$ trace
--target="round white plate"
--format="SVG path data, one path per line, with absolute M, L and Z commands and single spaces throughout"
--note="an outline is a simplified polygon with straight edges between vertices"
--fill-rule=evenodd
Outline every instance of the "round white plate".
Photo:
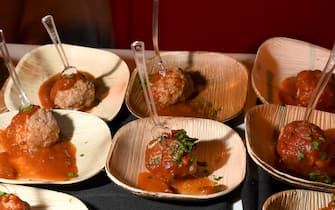
M 89 112 L 105 120 L 112 120 L 120 110 L 123 102 L 128 84 L 130 73 L 127 64 L 118 56 L 111 52 L 92 48 L 64 44 L 63 46 L 69 61 L 70 65 L 76 66 L 80 70 L 88 72 L 95 77 L 97 86 L 97 94 L 105 96 L 98 105 L 92 108 Z M 34 49 L 23 56 L 19 61 L 15 69 L 21 82 L 24 91 L 32 104 L 41 105 L 38 94 L 40 86 L 49 78 L 62 71 L 64 67 L 54 46 L 52 45 L 44 45 Z M 11 111 L 18 110 L 21 105 L 19 97 L 11 79 L 10 79 L 5 89 L 4 98 L 7 109 Z
M 71 195 L 59 192 L 43 189 L 32 187 L 16 185 L 8 184 L 0 184 L 0 190 L 9 193 L 15 194 L 22 200 L 26 202 L 31 206 L 32 210 L 42 209 L 45 210 L 57 210 L 61 209 L 82 210 L 88 210 L 84 203 L 75 197 Z
M 76 146 L 76 162 L 78 170 L 78 176 L 66 181 L 50 181 L 42 180 L 20 179 L 8 179 L 0 178 L 0 182 L 16 184 L 69 184 L 79 182 L 87 179 L 97 174 L 104 167 L 107 157 L 112 138 L 109 128 L 105 122 L 96 116 L 83 112 L 67 110 L 53 110 L 56 119 L 60 127 L 62 135 L 71 140 L 71 142 Z M 4 129 L 10 124 L 11 120 L 18 111 L 5 112 L 7 113 L 0 114 L 0 129 Z

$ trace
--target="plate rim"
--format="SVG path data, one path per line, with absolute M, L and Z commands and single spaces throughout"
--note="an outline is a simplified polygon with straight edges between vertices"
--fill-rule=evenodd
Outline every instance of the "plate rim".
M 78 177 L 73 178 L 69 180 L 62 181 L 42 180 L 19 179 L 12 179 L 0 178 L 0 182 L 2 183 L 9 184 L 18 184 L 16 185 L 23 184 L 41 185 L 45 184 L 56 185 L 64 184 L 68 185 L 77 183 L 82 182 L 91 178 L 96 175 L 101 171 L 104 169 L 105 161 L 108 156 L 109 149 L 106 149 L 103 159 L 102 157 L 101 159 L 102 164 L 98 167 L 97 165 L 96 170 L 91 170 L 88 174 L 83 177 L 80 176 L 80 171 L 78 171 L 79 175 Z M 105 121 L 98 117 L 94 115 L 88 113 L 72 110 L 50 110 L 53 112 L 63 115 L 71 114 L 84 116 L 85 118 L 94 119 L 95 123 L 99 123 L 99 126 L 103 126 L 105 131 L 108 136 L 104 142 L 109 144 L 105 146 L 107 148 L 111 147 L 110 146 L 112 141 L 112 137 L 111 132 L 108 126 Z M 3 113 L 0 114 L 0 118 L 5 115 L 12 115 L 10 119 L 19 111 L 15 110 L 14 111 L 10 111 Z M 76 147 L 76 163 L 79 159 L 80 160 L 77 146 L 78 145 L 74 144 Z M 98 155 L 101 157 L 103 156 L 102 155 Z M 76 165 L 78 164 L 77 162 Z
M 120 138 L 117 138 L 122 131 L 131 123 L 136 123 L 139 121 L 144 121 L 151 120 L 150 117 L 141 118 L 132 121 L 128 123 L 119 129 L 115 134 L 113 138 L 113 142 L 110 148 L 107 159 L 105 165 L 105 170 L 109 178 L 117 185 L 123 189 L 131 193 L 141 197 L 154 199 L 169 200 L 192 201 L 201 201 L 213 199 L 227 194 L 231 192 L 237 188 L 242 184 L 245 179 L 246 175 L 246 164 L 247 160 L 246 154 L 247 154 L 246 150 L 245 145 L 240 135 L 233 129 L 227 125 L 214 120 L 201 118 L 183 117 L 179 117 L 159 116 L 159 118 L 165 121 L 172 120 L 183 120 L 194 121 L 192 120 L 201 121 L 211 121 L 211 122 L 226 128 L 233 132 L 238 137 L 240 141 L 237 141 L 233 144 L 238 144 L 242 149 L 242 154 L 244 161 L 240 164 L 244 164 L 243 171 L 241 171 L 242 178 L 239 182 L 232 187 L 221 192 L 205 195 L 195 195 L 179 194 L 156 192 L 152 192 L 140 189 L 136 187 L 131 186 L 123 182 L 111 173 L 110 166 L 110 162 L 114 152 L 114 149 L 120 140 Z
M 120 111 L 122 107 L 122 105 L 125 99 L 125 96 L 129 82 L 130 75 L 130 71 L 129 67 L 125 61 L 119 56 L 111 51 L 106 50 L 98 48 L 89 47 L 77 45 L 69 44 L 63 44 L 63 46 L 66 50 L 66 48 L 78 50 L 83 49 L 90 50 L 90 51 L 103 53 L 110 56 L 114 57 L 114 59 L 120 60 L 123 67 L 119 70 L 125 77 L 124 84 L 125 88 L 123 88 L 122 100 L 120 100 L 118 104 L 115 107 L 117 111 L 109 116 L 107 117 L 100 116 L 89 111 L 89 113 L 96 115 L 106 121 L 110 121 L 113 120 Z M 47 50 L 54 47 L 53 44 L 44 44 L 32 49 L 23 55 L 19 60 L 15 68 L 15 69 L 18 73 L 22 67 L 27 59 L 34 54 L 39 51 L 43 50 Z M 11 77 L 8 77 L 6 86 L 4 88 L 4 104 L 6 108 L 10 111 L 14 111 L 19 109 L 10 101 L 14 101 L 10 98 L 11 93 L 11 89 L 15 88 L 13 87 L 14 85 L 12 80 Z
M 247 102 L 249 85 L 250 81 L 250 75 L 249 70 L 246 65 L 235 58 L 231 56 L 224 53 L 219 52 L 205 51 L 189 51 L 183 50 L 181 51 L 169 51 L 163 52 L 162 51 L 161 56 L 170 56 L 179 55 L 188 56 L 193 54 L 198 55 L 204 55 L 208 56 L 212 55 L 221 56 L 232 61 L 233 62 L 237 63 L 240 67 L 239 69 L 245 74 L 247 83 L 246 86 L 246 91 L 244 94 L 244 102 L 245 103 L 241 104 L 241 109 L 235 113 L 233 113 L 229 116 L 224 119 L 219 121 L 220 122 L 225 122 L 235 118 L 236 117 L 240 114 L 244 112 L 243 111 Z M 140 113 L 135 109 L 131 106 L 130 99 L 130 97 L 134 83 L 135 83 L 138 73 L 138 71 L 136 67 L 132 70 L 130 77 L 127 90 L 126 92 L 125 101 L 127 108 L 131 113 L 132 114 L 138 118 L 144 118 L 149 117 L 144 113 Z M 152 62 L 154 58 L 148 58 L 148 62 Z M 178 117 L 184 117 L 182 116 L 175 116 Z

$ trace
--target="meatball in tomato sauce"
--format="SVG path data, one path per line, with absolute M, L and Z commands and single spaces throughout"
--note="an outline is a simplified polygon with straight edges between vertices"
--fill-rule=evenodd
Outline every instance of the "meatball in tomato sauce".
M 177 67 L 173 67 L 175 68 L 170 68 L 166 70 L 165 76 L 163 76 L 158 72 L 150 76 L 151 89 L 157 106 L 164 107 L 174 104 L 185 101 L 187 99 L 193 94 L 194 90 L 194 83 L 190 75 L 186 72 Z
M 297 105 L 299 105 L 307 107 L 310 98 L 312 93 L 316 86 L 321 76 L 321 71 L 319 70 L 309 71 L 311 70 L 304 70 L 306 71 L 301 71 L 297 76 L 296 81 L 296 85 L 297 91 L 296 93 Z M 332 75 L 328 83 L 320 97 L 317 104 L 317 109 L 327 111 L 331 111 L 331 112 L 335 111 L 335 76 L 333 75 Z
M 295 174 L 300 176 L 307 177 L 312 173 L 327 173 L 328 167 L 331 163 L 332 158 L 335 152 L 335 148 L 333 143 L 326 138 L 323 131 L 316 125 L 305 121 L 293 121 L 284 126 L 280 134 L 276 147 L 277 152 L 279 156 L 279 162 L 280 166 L 289 171 Z
M 53 115 L 51 111 L 38 107 L 40 106 L 31 105 L 20 110 L 13 118 L 9 126 L 7 127 L 6 132 L 7 139 L 9 139 L 11 145 L 15 146 L 24 151 L 34 151 L 41 147 L 47 147 L 52 145 L 58 142 L 59 140 L 60 129 L 56 120 Z
M 51 89 L 50 94 L 50 98 L 56 108 L 67 109 L 79 110 L 83 110 L 91 107 L 95 100 L 95 86 L 93 81 L 85 76 L 85 75 L 78 72 L 73 74 L 66 75 L 62 75 L 60 79 L 56 81 Z
M 197 160 L 193 153 L 196 147 L 195 141 L 198 139 L 191 138 L 187 135 L 185 130 L 173 130 L 171 134 L 167 134 L 160 137 L 149 142 L 146 149 L 145 158 L 145 166 L 150 172 L 158 177 L 165 182 L 169 183 L 173 180 L 179 178 L 183 178 L 194 175 L 197 170 Z

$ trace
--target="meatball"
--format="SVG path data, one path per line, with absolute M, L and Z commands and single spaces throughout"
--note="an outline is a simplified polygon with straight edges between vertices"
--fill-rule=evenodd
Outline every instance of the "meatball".
M 335 149 L 333 143 L 326 138 L 323 131 L 316 125 L 305 121 L 294 121 L 287 124 L 281 131 L 276 147 L 277 152 L 279 156 L 279 162 L 282 167 L 287 170 L 295 174 L 300 176 L 307 177 L 312 173 L 326 173 L 327 167 L 330 166 L 332 157 L 334 155 Z
M 182 178 L 195 174 L 197 170 L 197 160 L 193 153 L 196 146 L 195 141 L 198 139 L 191 138 L 187 135 L 185 130 L 173 130 L 171 134 L 167 134 L 160 137 L 149 142 L 146 149 L 145 158 L 145 164 L 147 169 L 153 174 L 165 182 L 168 183 L 175 179 Z
M 296 82 L 297 93 L 296 94 L 297 104 L 303 106 L 307 107 L 310 98 L 312 93 L 316 86 L 321 76 L 321 71 L 319 70 L 304 70 L 306 71 L 302 71 L 297 75 Z M 328 111 L 335 111 L 335 78 L 333 74 L 318 101 L 317 107 L 316 108 L 321 110 Z
M 165 107 L 179 102 L 183 102 L 191 96 L 194 91 L 194 84 L 191 77 L 188 73 L 184 72 L 178 67 L 167 69 L 165 77 L 158 73 L 152 74 L 150 80 L 151 88 L 156 105 L 161 107 Z
M 95 86 L 93 81 L 89 79 L 84 75 L 80 73 L 73 74 L 67 75 L 62 76 L 59 80 L 57 80 L 51 89 L 50 97 L 54 104 L 56 108 L 67 109 L 79 110 L 83 110 L 88 108 L 92 106 L 95 100 Z
M 51 112 L 38 106 L 32 106 L 27 109 L 20 110 L 18 114 L 12 119 L 11 124 L 7 127 L 6 131 L 7 139 L 9 139 L 14 146 L 18 146 L 20 150 L 25 151 L 33 151 L 41 147 L 47 147 L 53 145 L 59 141 L 59 137 L 60 129 L 58 125 L 56 120 Z
M 29 210 L 31 209 L 30 205 L 26 202 L 20 199 L 17 195 L 13 194 L 9 194 L 2 192 L 0 192 L 0 209 L 3 210 Z

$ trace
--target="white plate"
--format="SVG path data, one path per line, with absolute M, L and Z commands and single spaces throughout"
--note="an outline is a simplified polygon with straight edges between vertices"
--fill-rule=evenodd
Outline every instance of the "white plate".
M 330 53 L 328 49 L 306 42 L 299 40 L 283 37 L 275 37 L 264 41 L 258 49 L 257 53 L 251 74 L 251 80 L 254 91 L 263 103 L 282 104 L 279 98 L 279 92 L 281 88 L 283 80 L 290 77 L 297 76 L 297 74 L 303 70 L 323 69 L 326 63 Z
M 329 202 L 331 201 L 332 193 L 327 193 L 315 191 L 306 190 L 298 189 L 294 189 L 292 190 L 288 190 L 276 193 L 271 196 L 265 201 L 261 210 L 316 210 L 327 207 Z
M 293 106 L 289 105 L 283 106 L 276 104 L 262 104 L 252 108 L 246 113 L 245 120 L 245 131 L 247 151 L 254 162 L 268 173 L 275 178 L 292 185 L 303 187 L 307 189 L 331 192 L 335 191 L 335 185 L 314 181 L 299 177 L 280 169 L 276 163 L 277 158 L 276 151 L 276 143 L 281 129 L 290 122 L 297 120 L 303 120 L 306 107 Z M 314 110 L 311 115 L 310 122 L 316 124 L 323 130 L 331 129 L 335 127 L 335 114 L 318 110 Z
M 68 110 L 54 110 L 54 115 L 61 129 L 62 135 L 71 139 L 71 142 L 76 146 L 76 162 L 79 176 L 65 181 L 54 181 L 19 179 L 8 179 L 0 178 L 0 182 L 16 184 L 69 184 L 79 182 L 87 179 L 97 174 L 104 166 L 108 153 L 112 138 L 109 128 L 105 122 L 96 116 L 83 112 Z M 12 118 L 18 111 L 5 112 L 7 113 L 0 114 L 0 129 L 4 129 L 9 125 Z
M 103 98 L 99 104 L 90 110 L 91 113 L 105 120 L 112 120 L 121 108 L 129 81 L 130 73 L 127 64 L 119 57 L 112 52 L 91 48 L 64 44 L 64 49 L 70 64 L 75 66 L 80 70 L 88 72 L 94 76 L 98 84 L 98 93 L 105 88 L 109 88 L 107 96 Z M 64 68 L 55 48 L 53 45 L 44 45 L 34 49 L 22 57 L 16 67 L 16 71 L 21 82 L 23 89 L 33 105 L 34 104 L 41 105 L 38 94 L 39 89 L 42 83 L 52 76 L 60 72 Z M 18 110 L 21 104 L 16 90 L 11 79 L 10 79 L 6 87 L 4 96 L 6 108 L 7 107 L 9 111 Z
M 206 195 L 194 195 L 151 192 L 137 188 L 137 178 L 139 173 L 147 170 L 145 167 L 145 151 L 147 143 L 153 138 L 150 131 L 153 125 L 151 118 L 144 118 L 133 121 L 120 128 L 114 136 L 113 141 L 105 167 L 107 174 L 113 182 L 130 192 L 140 196 L 157 199 L 182 200 L 205 200 L 225 195 L 238 187 L 245 177 L 246 167 L 246 150 L 242 140 L 238 134 L 231 128 L 217 121 L 207 119 L 195 118 L 169 117 L 160 117 L 161 121 L 166 123 L 166 125 L 172 129 L 185 129 L 190 137 L 199 138 L 199 145 L 202 144 L 201 155 L 201 160 L 211 163 L 215 163 L 216 167 L 211 170 L 209 177 L 223 177 L 218 183 L 225 185 L 227 189 L 217 193 Z
M 22 200 L 26 202 L 31 206 L 32 210 L 42 209 L 45 210 L 57 210 L 61 209 L 82 210 L 88 210 L 84 203 L 75 197 L 71 195 L 59 192 L 31 187 L 17 185 L 5 184 L 0 184 L 0 190 L 15 194 Z
M 166 68 L 179 67 L 192 74 L 200 74 L 206 81 L 205 88 L 198 93 L 194 98 L 187 100 L 199 105 L 202 104 L 204 109 L 208 109 L 206 114 L 208 118 L 223 122 L 233 118 L 240 114 L 244 107 L 247 99 L 248 83 L 248 70 L 242 63 L 235 59 L 222 53 L 207 52 L 174 51 L 176 52 L 166 52 L 161 55 Z M 143 96 L 142 88 L 139 82 L 138 72 L 136 68 L 132 73 L 125 99 L 126 105 L 132 114 L 139 118 L 148 117 L 149 113 Z M 190 113 L 178 113 L 173 116 L 190 116 Z M 152 66 L 153 59 L 148 61 L 148 67 Z M 192 115 L 192 117 L 197 117 L 199 116 Z

